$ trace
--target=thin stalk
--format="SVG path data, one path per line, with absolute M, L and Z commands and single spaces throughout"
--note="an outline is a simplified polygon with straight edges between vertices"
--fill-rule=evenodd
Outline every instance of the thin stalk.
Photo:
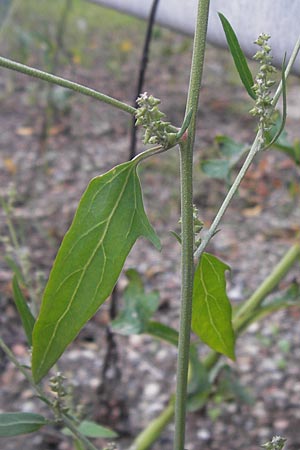
M 129 450 L 145 450 L 149 449 L 154 442 L 158 439 L 162 432 L 171 421 L 174 415 L 174 397 L 173 395 L 169 403 L 159 416 L 152 420 L 148 425 L 138 436 L 133 443 Z
M 200 258 L 200 257 L 211 239 L 217 231 L 219 224 L 239 186 L 244 176 L 252 162 L 255 156 L 259 151 L 263 149 L 260 145 L 259 135 L 260 131 L 257 134 L 246 159 L 244 163 L 226 196 L 215 218 L 206 234 L 202 240 L 200 245 L 195 252 L 195 258 Z M 300 49 L 300 37 L 295 45 L 287 66 L 285 71 L 284 78 L 287 79 L 298 54 Z M 280 82 L 276 91 L 273 97 L 272 106 L 275 107 L 283 90 L 283 84 L 284 83 Z
M 133 107 L 116 99 L 101 93 L 100 92 L 77 83 L 37 69 L 31 67 L 8 59 L 6 58 L 0 57 L 0 67 L 6 68 L 43 80 L 66 88 L 94 98 L 132 115 L 136 114 L 136 108 Z
M 244 163 L 232 185 L 228 192 L 211 225 L 209 229 L 206 234 L 202 240 L 200 245 L 195 252 L 195 258 L 199 258 L 202 254 L 211 239 L 217 231 L 218 226 L 230 203 L 246 173 L 252 162 L 255 156 L 261 149 L 261 145 L 259 137 L 258 133 Z
M 295 243 L 288 251 L 281 260 L 276 266 L 271 273 L 263 282 L 259 287 L 247 301 L 242 304 L 241 308 L 237 312 L 233 320 L 233 325 L 235 330 L 239 330 L 243 328 L 243 324 L 248 321 L 253 311 L 259 307 L 261 303 L 268 294 L 273 291 L 273 290 L 295 262 L 296 260 L 300 258 L 300 243 Z
M 20 246 L 16 232 L 12 221 L 11 216 L 10 206 L 5 202 L 4 198 L 0 198 L 1 202 L 1 205 L 5 213 L 5 216 L 7 225 L 9 232 L 10 238 L 14 248 L 19 250 Z
M 189 90 L 186 108 L 186 116 L 191 109 L 193 112 L 186 141 L 181 142 L 180 146 L 181 196 L 182 243 L 181 270 L 181 299 L 180 322 L 177 367 L 175 419 L 174 450 L 184 450 L 188 372 L 192 305 L 193 282 L 194 268 L 193 250 L 194 244 L 193 221 L 193 149 L 194 145 L 199 95 L 201 84 L 204 61 L 209 5 L 209 0 L 199 0 L 196 24 Z
M 61 418 L 64 423 L 64 424 L 76 437 L 83 445 L 84 443 L 85 448 L 89 450 L 99 450 L 83 435 L 78 431 L 78 427 L 74 422 L 73 420 L 69 418 L 67 414 L 62 414 Z
M 7 346 L 4 342 L 0 336 L 0 348 L 2 349 L 9 359 L 18 369 L 24 376 L 32 387 L 37 393 L 40 399 L 47 404 L 56 416 L 57 412 L 51 401 L 40 387 L 40 386 L 36 384 L 28 371 L 17 359 L 11 350 Z M 83 443 L 88 450 L 99 450 L 83 435 L 78 431 L 78 427 L 69 415 L 65 413 L 61 413 L 60 417 L 65 426 Z

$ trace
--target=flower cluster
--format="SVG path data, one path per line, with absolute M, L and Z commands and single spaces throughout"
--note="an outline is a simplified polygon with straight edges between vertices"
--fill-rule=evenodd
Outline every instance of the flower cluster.
M 161 121 L 164 116 L 165 118 L 165 114 L 160 111 L 158 107 L 160 100 L 156 98 L 151 95 L 149 97 L 146 92 L 137 99 L 137 103 L 139 107 L 136 113 L 136 125 L 141 125 L 145 130 L 143 141 L 144 144 L 150 144 L 154 145 L 157 144 L 161 145 L 167 149 L 172 143 L 173 138 L 177 135 L 174 133 L 170 133 L 170 122 Z
M 273 125 L 272 118 L 273 108 L 270 88 L 274 85 L 275 81 L 269 79 L 269 75 L 277 71 L 272 64 L 271 48 L 268 44 L 270 36 L 266 34 L 261 34 L 255 42 L 255 43 L 262 48 L 254 55 L 254 59 L 260 63 L 260 69 L 255 79 L 255 83 L 253 89 L 256 95 L 256 100 L 255 107 L 249 113 L 259 118 L 259 127 L 261 131 L 261 138 L 264 142 L 264 132 L 268 130 Z
M 282 450 L 285 444 L 286 440 L 286 439 L 279 436 L 274 436 L 272 440 L 272 441 L 266 443 L 261 446 L 267 450 Z
M 55 394 L 56 398 L 53 403 L 53 405 L 56 410 L 57 415 L 59 416 L 61 412 L 65 413 L 69 411 L 69 407 L 66 405 L 67 395 L 68 397 L 68 392 L 64 384 L 66 379 L 60 372 L 56 372 L 58 373 L 54 376 L 50 378 L 50 387 L 51 391 Z

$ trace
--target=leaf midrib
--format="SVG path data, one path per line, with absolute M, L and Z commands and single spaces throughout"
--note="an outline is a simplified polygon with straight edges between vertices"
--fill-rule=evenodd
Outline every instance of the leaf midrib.
M 111 212 L 107 220 L 107 224 L 104 230 L 102 238 L 96 246 L 94 251 L 85 265 L 82 269 L 82 273 L 69 303 L 65 311 L 57 321 L 52 335 L 46 348 L 42 359 L 39 365 L 39 370 L 36 372 L 40 372 L 48 355 L 54 339 L 56 335 L 61 322 L 65 317 L 68 313 L 72 305 L 78 291 L 79 287 L 86 272 L 91 262 L 99 248 L 101 247 L 108 231 L 110 223 L 117 208 L 119 204 L 124 192 L 127 187 L 129 178 L 133 170 L 136 170 L 134 165 L 128 172 L 127 176 L 114 207 Z M 105 266 L 103 263 L 103 267 L 102 280 L 103 278 L 103 274 L 105 270 Z M 135 189 L 134 191 L 134 197 L 136 197 Z M 136 204 L 136 198 L 135 199 L 135 206 Z M 117 175 L 119 175 L 123 172 L 121 172 Z M 103 251 L 103 252 L 105 256 L 105 251 Z M 64 281 L 62 281 L 61 284 L 62 285 Z

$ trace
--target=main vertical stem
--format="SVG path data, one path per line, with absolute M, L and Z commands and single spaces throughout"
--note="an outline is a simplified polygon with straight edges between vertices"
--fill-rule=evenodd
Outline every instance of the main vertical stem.
M 206 39 L 209 5 L 209 0 L 199 0 L 196 24 L 190 81 L 186 110 L 187 114 L 192 108 L 193 116 L 188 131 L 187 139 L 181 143 L 180 147 L 181 159 L 181 209 L 182 231 L 182 256 L 181 263 L 182 271 L 180 324 L 177 369 L 176 393 L 174 450 L 184 450 L 187 389 L 191 321 L 194 267 L 193 250 L 194 245 L 193 222 L 193 149 L 195 137 L 196 123 L 199 95 L 202 77 Z

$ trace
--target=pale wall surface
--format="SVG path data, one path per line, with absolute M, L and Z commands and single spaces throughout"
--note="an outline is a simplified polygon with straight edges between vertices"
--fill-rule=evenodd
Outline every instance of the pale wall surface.
M 225 37 L 217 14 L 218 10 L 227 17 L 238 36 L 241 45 L 246 54 L 251 56 L 255 53 L 256 49 L 252 43 L 262 31 L 272 36 L 271 44 L 273 49 L 274 63 L 279 66 L 286 51 L 288 58 L 300 34 L 300 0 L 212 0 L 209 20 L 208 37 L 211 43 L 221 46 L 226 46 Z M 197 4 L 197 0 L 160 0 L 157 13 L 157 22 L 165 26 L 192 35 L 194 31 L 194 26 Z M 147 18 L 152 4 L 152 0 L 90 0 L 90 1 L 114 8 L 141 18 Z M 299 57 L 293 71 L 300 75 L 300 59 Z

